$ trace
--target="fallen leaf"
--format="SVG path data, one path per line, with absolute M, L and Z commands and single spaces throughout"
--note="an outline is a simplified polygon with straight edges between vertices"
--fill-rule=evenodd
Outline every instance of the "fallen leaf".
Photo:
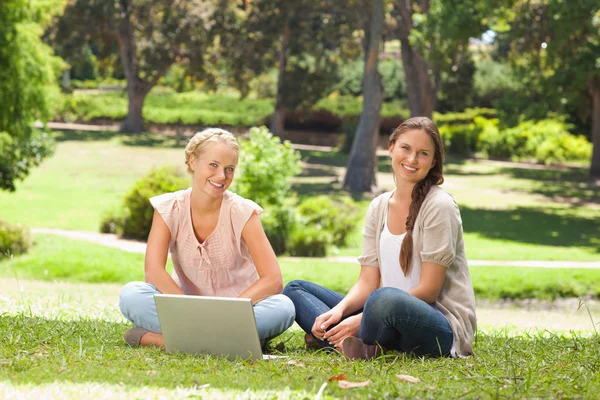
M 420 380 L 419 378 L 408 375 L 396 375 L 396 378 L 400 381 L 412 383 L 416 383 L 421 381 Z
M 131 372 L 127 372 L 126 374 L 129 378 L 130 376 L 131 378 L 132 374 Z
M 345 380 L 347 379 L 347 375 L 343 373 L 340 374 L 331 376 L 332 377 L 329 377 L 327 381 L 329 382 L 334 381 Z
M 344 380 L 339 380 L 338 383 L 339 387 L 343 389 L 348 389 L 362 387 L 368 386 L 371 382 L 370 380 L 361 382 L 351 382 Z
M 156 374 L 156 371 L 154 370 L 148 370 L 147 373 L 148 375 L 152 375 Z
M 124 386 L 125 386 L 125 383 L 121 381 L 120 380 L 119 385 Z
M 295 360 L 291 360 L 286 363 L 289 365 L 295 365 L 299 367 L 305 367 L 305 364 L 301 362 Z

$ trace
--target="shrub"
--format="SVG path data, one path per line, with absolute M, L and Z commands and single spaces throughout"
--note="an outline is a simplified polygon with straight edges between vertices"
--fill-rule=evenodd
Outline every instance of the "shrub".
M 0 259 L 14 255 L 18 255 L 27 252 L 31 246 L 31 236 L 28 229 L 19 224 L 13 225 L 1 220 L 0 221 Z
M 354 230 L 358 216 L 358 209 L 352 199 L 348 197 L 331 198 L 324 195 L 305 199 L 298 207 L 298 213 L 302 218 L 305 225 L 316 228 L 327 233 L 331 236 L 331 243 L 340 246 L 345 245 L 348 234 Z
M 112 210 L 105 213 L 101 219 L 100 230 L 101 233 L 122 234 L 122 230 L 124 223 L 125 217 L 122 210 Z
M 290 197 L 291 179 L 301 171 L 300 156 L 292 147 L 289 141 L 281 142 L 279 138 L 272 135 L 266 127 L 250 128 L 248 140 L 241 141 L 241 162 L 231 189 L 243 197 L 253 200 L 266 209 L 270 206 L 282 206 L 284 199 Z
M 322 230 L 315 226 L 306 225 L 301 227 L 298 225 L 295 230 L 291 233 L 288 243 L 288 251 L 291 256 L 304 257 L 325 257 L 327 254 L 327 248 L 331 243 L 332 238 L 329 232 Z
M 158 195 L 183 189 L 189 187 L 189 180 L 179 169 L 165 167 L 158 169 L 154 169 L 147 175 L 136 182 L 134 186 L 124 199 L 123 205 L 124 209 L 122 232 L 124 236 L 140 239 L 147 239 L 151 226 L 154 211 L 152 206 L 149 201 L 150 198 Z
M 278 206 L 270 206 L 266 208 L 260 217 L 265 232 L 273 249 L 277 255 L 283 254 L 287 249 L 288 238 L 291 232 L 295 229 L 297 216 L 292 203 Z
M 500 130 L 496 127 L 485 130 L 480 137 L 481 149 L 490 157 L 511 158 L 515 160 L 521 160 L 534 159 L 539 162 L 548 164 L 557 162 L 572 161 L 587 161 L 591 156 L 592 145 L 584 137 L 571 135 L 567 130 L 572 127 L 564 122 L 564 118 L 555 116 L 541 121 L 525 121 L 512 128 Z

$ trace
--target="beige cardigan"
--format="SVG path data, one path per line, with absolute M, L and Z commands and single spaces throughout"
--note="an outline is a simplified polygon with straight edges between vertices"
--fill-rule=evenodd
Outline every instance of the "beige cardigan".
M 464 245 L 461 216 L 457 205 L 449 193 L 434 185 L 424 200 L 415 222 L 413 236 L 413 256 L 413 262 L 429 262 L 445 266 L 447 270 L 444 283 L 435 305 L 448 320 L 454 332 L 453 357 L 465 357 L 473 354 L 472 345 L 476 328 L 475 301 Z M 362 253 L 358 260 L 362 266 L 379 267 L 380 253 L 380 235 L 384 225 L 384 218 L 392 192 L 387 192 L 374 199 L 369 206 L 363 231 L 364 240 Z

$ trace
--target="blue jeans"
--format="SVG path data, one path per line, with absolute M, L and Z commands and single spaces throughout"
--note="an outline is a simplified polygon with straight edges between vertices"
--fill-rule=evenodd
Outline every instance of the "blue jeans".
M 123 287 L 120 296 L 120 309 L 123 315 L 137 327 L 141 327 L 153 332 L 161 333 L 159 321 L 154 299 L 154 294 L 160 293 L 154 285 L 144 282 L 130 282 Z M 254 305 L 254 311 L 259 337 L 262 342 L 275 337 L 281 334 L 293 324 L 295 316 L 294 306 L 290 299 L 281 294 L 268 297 Z
M 400 289 L 388 287 L 383 287 L 376 290 L 369 296 L 362 310 L 362 317 L 360 329 L 358 336 L 367 344 L 378 344 L 385 348 L 419 355 L 438 356 L 445 356 L 450 354 L 454 337 L 450 324 L 443 314 L 436 308 Z M 289 283 L 282 292 L 291 299 L 296 309 L 296 321 L 305 332 L 310 333 L 316 317 L 328 311 L 340 302 L 344 296 L 314 283 L 298 280 Z

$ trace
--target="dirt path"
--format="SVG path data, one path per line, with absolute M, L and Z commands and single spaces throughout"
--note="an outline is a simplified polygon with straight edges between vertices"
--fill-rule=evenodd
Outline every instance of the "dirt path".
M 119 249 L 125 251 L 135 253 L 145 253 L 146 243 L 139 241 L 121 239 L 117 235 L 83 231 L 77 231 L 47 228 L 31 228 L 32 233 L 56 235 L 77 240 L 82 240 L 105 246 Z M 544 268 L 580 268 L 591 269 L 600 268 L 600 261 L 546 261 L 524 260 L 520 261 L 492 260 L 469 260 L 469 266 L 504 266 L 508 267 L 512 266 Z M 356 263 L 356 257 L 328 257 L 327 260 L 338 262 Z M 301 258 L 289 257 L 283 257 L 284 260 L 298 260 Z

